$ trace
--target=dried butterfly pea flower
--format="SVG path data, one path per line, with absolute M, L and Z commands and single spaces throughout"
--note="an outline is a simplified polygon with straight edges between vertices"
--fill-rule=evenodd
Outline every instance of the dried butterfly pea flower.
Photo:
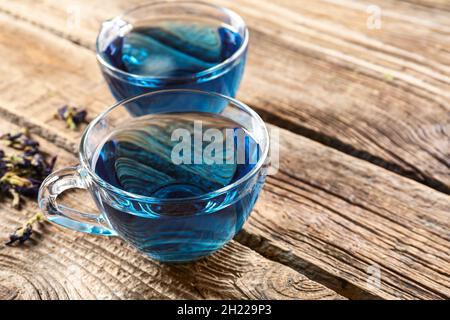
M 8 133 L 0 136 L 0 140 L 3 140 L 10 147 L 23 153 L 6 154 L 3 150 L 0 150 L 0 198 L 8 197 L 12 198 L 12 206 L 19 209 L 24 197 L 31 197 L 36 198 L 40 186 L 43 180 L 52 172 L 56 160 L 55 156 L 49 161 L 46 160 L 47 156 L 40 151 L 38 142 L 32 139 L 27 129 L 14 133 Z M 11 235 L 8 244 L 11 244 L 17 241 L 22 243 L 30 239 L 33 231 L 33 224 L 44 219 L 43 215 L 39 213 L 18 229 Z
M 1 136 L 0 135 L 0 140 L 4 140 L 7 141 L 7 146 L 8 146 L 17 150 L 19 150 L 31 152 L 35 152 L 39 146 L 39 143 L 31 138 L 27 129 L 25 129 L 15 134 L 8 133 Z
M 21 199 L 20 194 L 15 189 L 11 188 L 10 190 L 9 188 L 9 193 L 11 194 L 12 198 L 12 202 L 11 204 L 13 208 L 20 209 Z
M 0 136 L 0 140 L 6 141 L 6 144 L 14 149 L 23 151 L 23 154 L 16 154 L 6 155 L 4 151 L 0 149 L 0 197 L 8 196 L 12 198 L 12 205 L 16 208 L 20 207 L 22 196 L 31 197 L 36 197 L 40 186 L 43 180 L 52 172 L 56 160 L 56 156 L 47 162 L 44 154 L 39 149 L 39 143 L 31 138 L 27 129 L 17 133 L 8 133 Z
M 33 232 L 33 228 L 35 224 L 41 222 L 45 220 L 45 218 L 41 212 L 38 212 L 22 226 L 15 231 L 14 233 L 9 236 L 9 241 L 5 243 L 7 244 L 5 245 L 11 245 L 17 242 L 21 243 L 21 244 L 30 239 Z
M 57 111 L 57 117 L 62 120 L 66 121 L 67 127 L 71 129 L 71 130 L 75 130 L 81 123 L 85 123 L 86 121 L 87 111 L 85 110 L 78 110 L 78 108 L 66 105 L 61 106 Z
M 21 177 L 17 175 L 13 172 L 7 172 L 0 178 L 0 182 L 4 182 L 8 183 L 13 186 L 23 187 L 32 185 L 32 182 L 25 178 Z
M 24 197 L 31 197 L 36 198 L 40 186 L 42 182 L 52 171 L 57 157 L 52 157 L 50 161 L 45 160 L 48 157 L 39 150 L 39 143 L 31 138 L 27 129 L 20 132 L 16 133 L 8 133 L 0 136 L 0 140 L 6 141 L 6 145 L 16 150 L 22 151 L 22 154 L 7 154 L 2 150 L 0 150 L 0 198 L 8 197 L 12 198 L 12 206 L 19 209 Z M 37 222 L 43 221 L 44 217 L 42 213 L 38 213 L 12 234 L 10 235 L 8 244 L 12 244 L 16 242 L 22 243 L 30 239 L 33 231 L 33 225 Z

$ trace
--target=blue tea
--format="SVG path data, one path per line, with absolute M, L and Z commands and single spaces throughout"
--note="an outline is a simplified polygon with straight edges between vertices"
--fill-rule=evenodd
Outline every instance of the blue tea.
M 261 154 L 260 147 L 246 130 L 237 124 L 219 115 L 207 113 L 174 113 L 139 117 L 118 128 L 100 145 L 93 160 L 93 166 L 96 172 L 102 179 L 120 189 L 138 195 L 160 199 L 144 203 L 120 194 L 120 201 L 97 200 L 110 224 L 117 233 L 148 255 L 162 261 L 179 262 L 194 260 L 218 250 L 238 232 L 250 214 L 264 180 L 264 175 L 256 174 L 246 182 L 223 193 L 194 199 L 231 185 L 243 177 L 254 168 Z
M 234 97 L 238 88 L 243 72 L 246 56 L 244 51 L 235 61 L 228 63 L 221 64 L 233 56 L 243 44 L 243 37 L 227 25 L 219 25 L 211 23 L 188 20 L 163 20 L 161 21 L 151 21 L 145 26 L 131 26 L 122 21 L 120 27 L 113 24 L 109 33 L 117 36 L 110 36 L 108 40 L 98 48 L 100 56 L 107 64 L 123 72 L 117 72 L 107 68 L 102 69 L 103 74 L 115 98 L 119 100 L 154 90 L 183 88 L 214 92 Z M 139 110 L 146 105 L 143 102 L 130 110 L 133 114 L 141 115 L 148 114 L 148 110 Z M 165 112 L 171 111 L 169 106 L 165 105 Z M 101 32 L 107 33 L 108 29 Z

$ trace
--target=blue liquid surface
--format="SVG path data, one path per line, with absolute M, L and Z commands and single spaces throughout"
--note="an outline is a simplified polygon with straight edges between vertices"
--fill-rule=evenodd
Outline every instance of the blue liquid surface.
M 138 118 L 124 128 L 115 130 L 99 149 L 93 162 L 96 172 L 102 179 L 123 190 L 135 194 L 163 199 L 176 199 L 199 196 L 212 192 L 229 185 L 243 177 L 254 167 L 260 156 L 260 148 L 253 138 L 235 123 L 217 115 L 197 113 L 174 113 L 176 114 L 147 116 Z M 264 179 L 260 174 L 256 174 L 246 182 L 228 192 L 199 201 L 190 200 L 173 202 L 155 202 L 149 203 L 133 199 L 122 194 L 107 198 L 100 196 L 96 197 L 98 203 L 114 230 L 146 254 L 161 261 L 174 262 L 182 262 L 194 260 L 209 254 L 219 249 L 230 240 L 242 227 L 254 205 Z M 191 163 L 175 165 L 173 161 L 172 150 L 180 141 L 171 141 L 173 129 L 182 128 L 192 133 L 194 129 L 194 121 L 202 121 L 202 132 L 212 128 L 224 133 L 223 152 L 206 153 L 209 141 L 200 144 L 203 155 L 201 163 L 194 164 L 195 148 L 192 141 Z M 245 153 L 245 161 L 239 160 L 239 152 Z M 212 158 L 208 155 L 214 156 L 215 161 L 205 163 Z
M 246 53 L 244 52 L 236 61 L 217 70 L 202 74 L 202 72 L 213 68 L 229 58 L 241 47 L 243 40 L 239 33 L 224 25 L 216 25 L 200 22 L 167 20 L 154 22 L 148 26 L 133 28 L 123 36 L 118 36 L 110 41 L 100 53 L 104 60 L 118 69 L 138 77 L 115 73 L 115 76 L 103 70 L 104 76 L 115 98 L 119 100 L 147 92 L 164 89 L 194 89 L 215 92 L 234 97 L 241 80 L 245 62 Z M 141 115 L 149 112 L 139 112 L 139 106 L 131 111 L 135 114 Z M 141 103 L 142 107 L 147 104 Z

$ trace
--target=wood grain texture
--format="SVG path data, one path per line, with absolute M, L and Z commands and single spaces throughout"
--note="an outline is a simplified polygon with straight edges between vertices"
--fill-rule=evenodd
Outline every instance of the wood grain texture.
M 450 23 L 448 17 L 448 4 L 444 1 L 405 1 L 379 0 L 376 4 L 381 10 L 381 29 L 372 29 L 368 27 L 370 1 L 337 0 L 303 1 L 280 0 L 274 1 L 247 0 L 214 2 L 234 9 L 244 17 L 252 32 L 248 68 L 238 97 L 259 111 L 266 120 L 421 182 L 446 193 L 450 193 L 450 52 L 447 45 L 450 41 Z M 103 1 L 77 0 L 69 4 L 54 0 L 36 2 L 31 0 L 15 1 L 10 0 L 0 3 L 0 9 L 88 48 L 92 48 L 101 21 L 118 14 L 142 1 L 136 0 L 112 0 L 105 9 Z M 79 24 L 74 23 L 75 12 L 79 13 Z
M 387 298 L 449 298 L 449 225 L 450 201 L 448 196 L 363 161 L 351 157 L 289 132 L 281 130 L 281 171 L 276 177 L 270 177 L 253 214 L 238 240 L 268 257 L 278 260 L 350 297 L 357 298 L 363 296 Z M 0 115 L 15 122 L 32 127 L 43 137 L 68 150 L 74 150 L 80 134 L 64 130 L 64 123 L 54 120 L 53 113 L 56 107 L 69 101 L 88 108 L 92 117 L 112 101 L 99 74 L 93 53 L 89 50 L 23 22 L 14 21 L 9 15 L 0 15 L 0 24 L 4 31 L 0 35 L 0 53 L 6 61 L 0 67 L 9 78 L 2 78 L 0 85 Z M 368 285 L 369 271 L 378 266 L 381 276 L 380 287 Z M 13 296 L 15 290 L 5 290 L 6 295 Z M 26 43 L 17 39 L 28 39 Z
M 13 209 L 4 203 L 0 204 L 0 299 L 251 299 L 343 299 L 343 297 L 287 267 L 266 259 L 254 251 L 234 241 L 218 253 L 194 263 L 179 265 L 170 265 L 162 264 L 146 258 L 119 238 L 96 237 L 71 231 L 46 223 L 38 228 L 32 241 L 23 246 L 5 246 L 6 236 L 22 223 L 38 209 L 36 203 L 28 202 L 21 212 Z M 43 151 L 58 156 L 57 168 L 77 164 L 77 158 L 72 154 L 41 138 L 37 138 Z M 92 212 L 96 211 L 94 203 L 85 192 L 74 192 L 62 197 L 61 202 L 69 206 Z M 18 130 L 19 127 L 0 119 L 0 134 Z M 2 145 L 0 149 L 14 152 Z
M 358 285 L 376 296 L 406 299 L 421 298 L 430 299 L 450 297 L 450 197 L 419 184 L 362 161 L 358 161 L 328 148 L 321 148 L 316 144 L 284 131 L 280 148 L 281 161 L 279 174 L 269 179 L 260 200 L 239 241 L 263 253 L 268 257 L 282 262 L 295 268 L 304 269 L 312 265 L 320 267 L 324 270 Z M 367 276 L 374 270 L 380 270 L 380 287 L 369 285 Z M 313 269 L 316 275 L 324 274 Z M 313 279 L 322 281 L 311 274 Z

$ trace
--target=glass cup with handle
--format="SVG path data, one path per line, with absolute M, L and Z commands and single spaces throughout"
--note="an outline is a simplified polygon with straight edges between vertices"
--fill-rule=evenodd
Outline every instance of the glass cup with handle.
M 176 89 L 152 92 L 122 101 L 114 105 L 95 118 L 87 127 L 81 139 L 79 153 L 80 165 L 55 171 L 43 182 L 39 194 L 39 204 L 49 221 L 68 228 L 96 235 L 119 236 L 150 257 L 165 262 L 183 262 L 192 261 L 215 252 L 232 239 L 241 229 L 251 212 L 265 180 L 267 171 L 269 142 L 266 126 L 260 117 L 249 107 L 235 99 L 218 94 L 192 90 Z M 58 196 L 65 191 L 74 188 L 87 189 L 98 207 L 98 213 L 82 212 L 59 202 Z M 136 115 L 128 111 L 135 103 L 145 103 L 147 115 Z M 170 113 L 160 107 L 166 103 L 172 105 Z

